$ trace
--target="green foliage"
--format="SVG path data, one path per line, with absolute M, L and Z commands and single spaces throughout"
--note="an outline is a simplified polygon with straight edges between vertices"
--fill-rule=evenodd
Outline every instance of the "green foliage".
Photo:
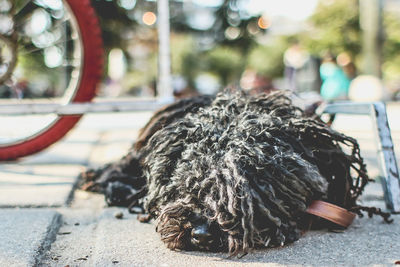
M 207 59 L 207 70 L 217 75 L 220 79 L 223 86 L 227 85 L 238 80 L 240 74 L 244 69 L 244 60 L 241 54 L 239 49 L 236 49 L 225 46 L 219 46 L 212 50 L 211 50 L 205 55 Z
M 320 1 L 318 6 L 314 13 L 309 20 L 311 27 L 310 31 L 301 33 L 297 36 L 300 40 L 312 54 L 322 56 L 325 52 L 329 51 L 335 54 L 346 52 L 350 54 L 356 62 L 359 62 L 362 55 L 362 33 L 359 21 L 359 4 L 358 0 L 337 0 L 333 1 Z M 400 56 L 398 52 L 400 49 L 400 18 L 398 14 L 389 10 L 383 10 L 383 24 L 385 36 L 382 48 L 383 63 L 382 68 L 384 79 L 389 80 L 398 79 L 400 71 Z
M 263 75 L 273 78 L 282 76 L 284 68 L 283 61 L 283 54 L 294 38 L 298 40 L 310 53 L 316 56 L 323 56 L 327 51 L 337 54 L 344 52 L 348 52 L 357 63 L 360 58 L 362 51 L 362 34 L 359 21 L 359 0 L 336 0 L 332 1 L 320 0 L 314 13 L 307 22 L 309 26 L 307 30 L 293 36 L 284 36 L 276 38 L 266 45 L 260 45 L 255 40 L 255 36 L 249 33 L 249 25 L 256 23 L 258 16 L 250 16 L 241 10 L 241 4 L 245 0 L 224 0 L 222 4 L 211 9 L 217 18 L 211 29 L 204 31 L 192 28 L 188 20 L 190 14 L 186 14 L 180 1 L 170 1 L 172 34 L 171 39 L 172 73 L 184 76 L 190 87 L 194 88 L 194 80 L 199 73 L 208 72 L 218 76 L 224 86 L 238 81 L 243 70 L 249 68 Z M 127 10 L 118 5 L 119 1 L 97 0 L 91 0 L 100 17 L 106 48 L 119 47 L 126 49 L 128 44 L 140 39 L 141 30 L 138 26 L 141 18 L 140 14 L 146 11 L 156 11 L 156 2 L 142 0 L 138 0 L 133 9 Z M 400 50 L 400 18 L 392 13 L 385 12 L 384 17 L 384 23 L 386 35 L 385 43 L 383 47 L 383 67 L 384 77 L 392 79 L 397 77 L 400 70 L 400 56 L 397 55 Z M 155 69 L 143 71 L 137 70 L 130 70 L 136 81 L 144 82 L 153 79 L 157 73 L 156 64 L 151 64 Z M 224 33 L 230 26 L 240 30 L 238 38 L 230 39 Z M 212 45 L 208 47 L 201 47 L 197 44 L 202 37 L 212 38 Z M 147 43 L 146 46 L 156 53 L 157 45 Z M 150 61 L 156 60 L 155 55 Z M 156 38 L 155 32 L 152 38 Z
M 204 31 L 193 28 L 189 22 L 190 12 L 186 14 L 181 1 L 170 1 L 171 25 L 172 32 L 171 39 L 171 50 L 172 72 L 184 76 L 190 87 L 194 88 L 194 81 L 200 72 L 210 72 L 218 76 L 224 85 L 238 79 L 244 68 L 244 63 L 243 59 L 255 44 L 254 37 L 248 32 L 247 27 L 249 23 L 254 23 L 258 17 L 251 16 L 240 10 L 240 5 L 245 0 L 224 0 L 221 5 L 210 9 L 215 16 L 215 22 L 212 28 Z M 156 34 L 149 35 L 149 30 L 156 26 L 141 26 L 141 15 L 146 11 L 156 12 L 156 1 L 138 0 L 135 6 L 129 10 L 125 9 L 119 4 L 119 0 L 91 0 L 100 20 L 106 53 L 113 48 L 117 47 L 127 51 L 129 44 L 140 42 L 151 48 L 155 56 L 157 53 Z M 156 78 L 156 64 L 152 70 L 144 71 L 130 69 L 129 72 L 132 77 L 141 77 L 138 81 L 143 82 L 150 80 L 153 73 Z M 230 27 L 236 27 L 241 33 L 237 38 L 231 39 L 226 37 L 225 30 Z M 212 45 L 206 49 L 196 44 L 203 37 L 210 38 Z M 129 58 L 129 53 L 126 53 L 130 64 L 136 59 Z M 133 81 L 133 79 L 125 79 L 131 81 L 133 87 L 138 83 Z M 140 37 L 145 35 L 146 40 Z M 153 40 L 153 44 L 148 43 Z
M 148 61 L 145 68 L 136 68 L 133 70 L 129 70 L 123 78 L 122 83 L 123 88 L 130 90 L 132 88 L 140 87 L 140 86 L 152 84 L 156 79 L 157 77 L 157 58 L 155 54 L 154 54 L 148 58 Z
M 194 82 L 197 75 L 198 75 L 202 68 L 201 66 L 205 64 L 199 59 L 200 55 L 194 51 L 192 51 L 182 56 L 181 69 L 182 71 L 179 73 L 186 79 L 190 88 L 195 88 Z
M 256 47 L 250 52 L 248 60 L 248 68 L 255 70 L 259 74 L 266 76 L 270 78 L 274 78 L 281 77 L 284 71 L 283 55 L 288 45 L 286 38 L 279 38 L 272 43 L 268 45 L 262 46 L 260 45 Z
M 243 71 L 244 65 L 243 59 L 239 50 L 226 46 L 218 46 L 208 51 L 201 51 L 195 44 L 193 39 L 187 35 L 180 34 L 182 35 L 174 35 L 171 40 L 172 60 L 173 73 L 176 74 L 182 75 L 188 82 L 189 87 L 194 88 L 194 81 L 199 73 L 207 72 L 215 75 L 219 78 L 221 83 L 225 86 L 230 83 L 237 82 L 242 71 Z
M 253 35 L 249 31 L 249 25 L 256 23 L 259 16 L 251 16 L 243 11 L 241 8 L 241 3 L 247 0 L 224 0 L 224 3 L 215 11 L 216 20 L 212 29 L 217 41 L 225 46 L 230 46 L 240 50 L 243 55 L 247 55 L 250 50 L 256 43 Z M 231 39 L 227 38 L 225 34 L 225 30 L 230 27 L 235 27 L 240 30 L 240 34 L 237 38 Z
M 300 39 L 311 53 L 316 55 L 320 55 L 327 51 L 337 54 L 345 51 L 355 57 L 361 52 L 361 33 L 359 21 L 359 11 L 358 0 L 336 0 L 334 1 L 320 1 L 314 13 L 309 20 L 311 30 L 299 36 Z
M 196 47 L 195 41 L 192 35 L 186 34 L 171 34 L 171 57 L 172 73 L 175 75 L 181 75 L 187 79 L 189 87 L 194 88 L 194 81 L 197 75 L 203 67 L 200 65 L 205 64 L 198 58 L 201 58 L 198 50 Z
M 118 5 L 117 1 L 101 0 L 91 0 L 92 5 L 96 11 L 99 21 L 101 27 L 103 40 L 106 51 L 110 51 L 113 47 L 126 48 L 127 42 L 125 36 L 131 36 L 132 33 L 136 28 L 138 24 L 137 22 L 131 14 L 132 10 L 127 10 Z
M 384 23 L 386 36 L 384 45 L 383 50 L 383 60 L 384 62 L 382 67 L 383 71 L 384 78 L 387 80 L 392 80 L 399 79 L 400 67 L 400 54 L 398 53 L 400 50 L 400 20 L 399 15 L 391 12 L 386 12 L 384 15 Z

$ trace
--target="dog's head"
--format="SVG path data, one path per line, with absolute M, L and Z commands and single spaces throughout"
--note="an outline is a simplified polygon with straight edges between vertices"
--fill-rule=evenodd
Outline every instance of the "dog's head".
M 223 169 L 219 174 L 206 171 L 202 174 L 208 178 L 192 180 L 189 176 L 179 184 L 168 184 L 160 190 L 155 202 L 147 201 L 149 210 L 158 218 L 157 225 L 157 230 L 168 247 L 173 249 L 228 250 L 233 254 L 255 247 L 278 246 L 298 240 L 300 233 L 297 222 L 301 220 L 308 203 L 314 197 L 321 197 L 326 189 L 326 184 L 317 171 L 308 164 L 309 169 L 289 164 L 284 167 L 294 168 L 283 174 L 277 170 L 272 172 L 268 175 L 266 170 L 269 166 L 259 167 L 261 170 L 256 171 L 257 166 L 244 168 L 239 161 L 231 162 L 225 158 L 225 163 L 230 163 L 231 168 L 219 166 Z M 307 179 L 317 184 L 315 188 L 306 183 Z M 303 180 L 295 181 L 296 175 L 302 176 Z M 185 174 L 194 175 L 188 169 Z M 170 185 L 172 191 L 167 190 Z M 241 158 L 238 154 L 237 161 Z M 267 177 L 271 179 L 263 179 Z
M 188 204 L 181 201 L 175 201 L 177 202 L 170 203 L 163 207 L 158 218 L 157 229 L 161 236 L 161 240 L 166 243 L 168 248 L 182 250 L 194 250 L 217 251 L 224 249 L 226 234 L 223 233 L 217 223 L 203 216 L 200 210 L 192 204 Z

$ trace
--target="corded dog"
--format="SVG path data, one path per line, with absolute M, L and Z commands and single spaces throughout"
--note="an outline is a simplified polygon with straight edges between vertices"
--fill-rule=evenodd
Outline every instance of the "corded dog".
M 226 91 L 215 96 L 199 96 L 181 100 L 158 111 L 141 131 L 135 143 L 127 155 L 117 162 L 82 174 L 81 185 L 84 189 L 103 192 L 109 205 L 128 206 L 131 212 L 144 213 L 157 220 L 157 230 L 169 249 L 227 251 L 232 255 L 245 254 L 252 248 L 281 246 L 299 239 L 303 230 L 308 227 L 309 216 L 305 212 L 313 200 L 322 200 L 359 213 L 363 208 L 355 203 L 369 180 L 364 162 L 360 154 L 359 146 L 356 140 L 333 130 L 318 118 L 311 118 L 301 109 L 293 105 L 286 92 L 279 91 L 255 96 L 240 92 Z M 377 209 L 369 209 L 369 213 L 379 213 L 388 221 L 388 215 Z

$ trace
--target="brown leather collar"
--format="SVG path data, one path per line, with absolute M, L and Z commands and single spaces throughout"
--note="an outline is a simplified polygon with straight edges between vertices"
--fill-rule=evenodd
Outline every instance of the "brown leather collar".
M 347 228 L 353 221 L 356 215 L 356 214 L 350 212 L 345 209 L 330 203 L 319 200 L 317 200 L 312 202 L 310 206 L 307 208 L 306 212 L 323 218 L 330 221 Z

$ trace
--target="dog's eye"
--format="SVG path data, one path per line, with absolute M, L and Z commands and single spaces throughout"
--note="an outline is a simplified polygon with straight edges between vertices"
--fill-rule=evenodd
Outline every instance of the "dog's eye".
M 191 212 L 188 217 L 190 222 L 195 225 L 198 225 L 206 223 L 206 219 L 205 219 L 197 213 L 193 212 Z

